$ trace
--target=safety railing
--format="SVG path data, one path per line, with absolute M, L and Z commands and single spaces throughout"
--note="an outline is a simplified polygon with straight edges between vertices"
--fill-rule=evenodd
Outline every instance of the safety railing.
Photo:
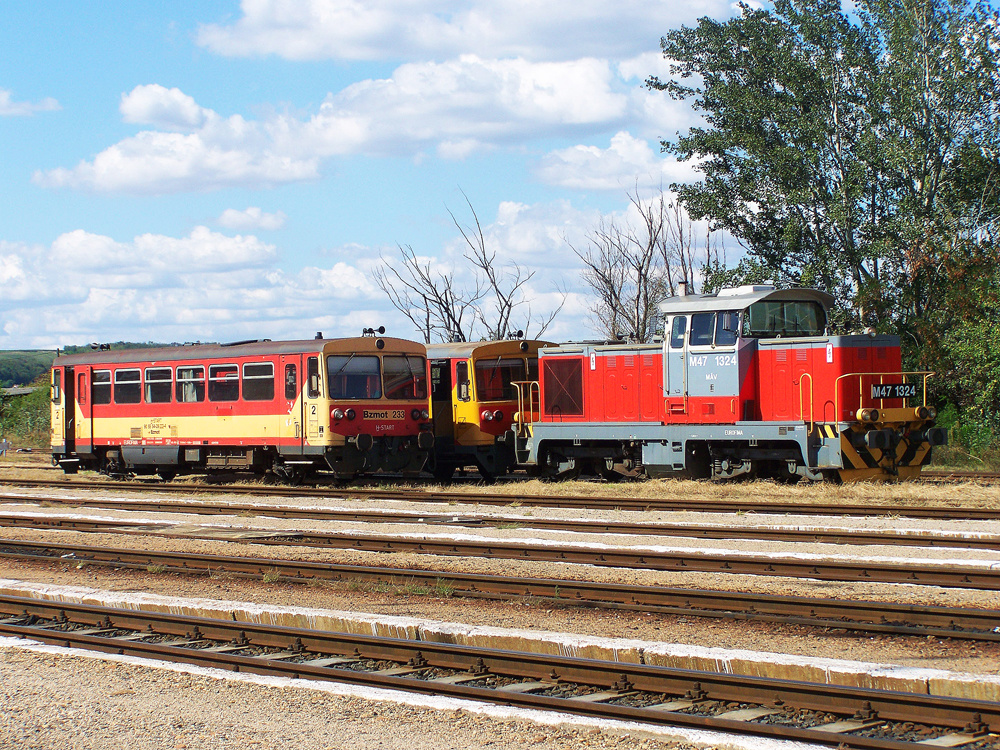
M 517 402 L 518 408 L 515 417 L 515 430 L 518 437 L 527 437 L 530 423 L 537 421 L 540 415 L 540 386 L 539 381 L 511 381 L 517 392 Z

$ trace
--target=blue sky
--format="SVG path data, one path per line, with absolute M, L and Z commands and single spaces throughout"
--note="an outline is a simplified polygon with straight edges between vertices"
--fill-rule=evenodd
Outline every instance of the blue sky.
M 0 48 L 0 349 L 49 348 L 93 341 L 179 341 L 357 335 L 363 327 L 385 325 L 393 336 L 419 336 L 372 282 L 372 268 L 407 244 L 440 269 L 466 275 L 461 240 L 449 214 L 471 223 L 470 201 L 498 258 L 535 272 L 528 290 L 536 317 L 566 300 L 548 338 L 587 337 L 589 299 L 571 245 L 581 248 L 602 217 L 628 217 L 628 193 L 691 177 L 690 166 L 664 159 L 658 145 L 696 121 L 686 107 L 642 86 L 646 76 L 665 73 L 658 46 L 661 34 L 706 14 L 724 20 L 734 11 L 728 2 L 713 0 L 650 1 L 532 0 L 201 0 L 196 3 L 5 2 Z

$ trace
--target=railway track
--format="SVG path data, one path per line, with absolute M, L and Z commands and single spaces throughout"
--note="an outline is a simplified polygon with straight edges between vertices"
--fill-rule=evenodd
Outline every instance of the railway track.
M 373 535 L 348 532 L 270 531 L 245 529 L 229 530 L 209 526 L 195 527 L 169 524 L 71 518 L 50 516 L 0 515 L 0 526 L 22 528 L 71 530 L 84 532 L 141 535 L 272 545 L 320 547 L 384 553 L 404 552 L 435 555 L 568 563 L 648 570 L 756 575 L 840 581 L 881 582 L 992 590 L 1000 589 L 1000 569 L 991 568 L 988 560 L 978 565 L 892 563 L 875 558 L 864 560 L 836 560 L 815 555 L 777 554 L 766 556 L 690 551 L 664 551 L 658 548 L 594 546 L 581 544 L 523 543 L 489 539 L 473 540 L 425 535 Z
M 54 496 L 40 496 L 0 495 L 0 503 L 37 504 L 68 509 L 97 508 L 136 512 L 140 511 L 178 514 L 270 517 L 274 518 L 347 522 L 405 524 L 483 528 L 515 528 L 597 534 L 609 533 L 633 536 L 649 535 L 703 539 L 757 539 L 771 541 L 835 544 L 940 547 L 969 549 L 1000 550 L 1000 536 L 880 531 L 777 528 L 745 525 L 737 527 L 666 523 L 636 523 L 550 519 L 521 516 L 479 516 L 456 514 L 422 514 L 415 512 L 361 511 L 267 505 L 169 501 L 121 500 L 105 498 L 70 498 Z
M 1000 704 L 994 702 L 624 663 L 313 630 L 8 596 L 0 597 L 0 633 L 62 646 L 199 665 L 223 670 L 348 683 L 663 726 L 679 726 L 851 748 L 889 750 L 934 745 L 974 745 L 981 750 L 998 747 L 996 732 L 1000 730 Z
M 392 490 L 334 487 L 303 487 L 145 482 L 38 480 L 0 479 L 0 486 L 50 489 L 134 491 L 150 494 L 154 493 L 226 494 L 272 497 L 295 497 L 378 500 L 447 504 L 472 504 L 498 506 L 571 508 L 577 509 L 649 511 L 679 511 L 863 517 L 883 516 L 945 520 L 1000 520 L 1000 509 L 926 501 L 923 506 L 866 504 L 763 502 L 741 500 L 697 500 L 689 498 L 605 498 L 590 496 L 545 496 L 541 495 L 426 491 L 421 489 L 396 489 Z
M 752 594 L 672 587 L 627 585 L 573 580 L 475 574 L 419 569 L 345 565 L 280 559 L 165 552 L 5 539 L 0 542 L 0 558 L 78 566 L 98 565 L 151 572 L 187 575 L 227 575 L 299 583 L 319 581 L 362 583 L 367 586 L 481 599 L 526 600 L 558 606 L 582 606 L 680 616 L 768 622 L 825 629 L 839 629 L 868 633 L 1000 642 L 1000 611 L 805 597 Z

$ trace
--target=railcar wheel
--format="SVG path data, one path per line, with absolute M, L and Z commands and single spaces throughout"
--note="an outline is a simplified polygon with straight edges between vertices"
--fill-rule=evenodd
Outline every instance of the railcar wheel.
M 171 470 L 162 470 L 157 472 L 157 473 L 162 482 L 169 482 L 175 478 L 178 472 Z

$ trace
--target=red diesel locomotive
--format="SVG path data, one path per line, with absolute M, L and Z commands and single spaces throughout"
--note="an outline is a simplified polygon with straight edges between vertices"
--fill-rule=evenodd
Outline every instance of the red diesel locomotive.
M 945 443 L 946 431 L 932 426 L 936 411 L 926 403 L 928 372 L 902 372 L 899 337 L 875 335 L 827 335 L 827 311 L 834 298 L 816 290 L 749 286 L 703 295 L 681 295 L 659 305 L 666 321 L 663 344 L 568 344 L 539 350 L 540 382 L 520 385 L 520 412 L 515 426 L 518 464 L 549 476 L 571 476 L 583 471 L 612 476 L 641 471 L 650 476 L 677 475 L 721 479 L 746 475 L 793 479 L 896 479 L 916 476 L 930 458 L 932 446 Z
M 157 473 L 166 478 L 197 471 L 230 470 L 271 471 L 293 482 L 316 470 L 326 470 L 344 478 L 381 471 L 419 473 L 433 445 L 433 434 L 428 411 L 426 347 L 410 341 L 379 337 L 370 332 L 365 337 L 281 342 L 263 341 L 95 352 L 56 357 L 52 372 L 51 438 L 53 461 L 68 473 L 90 468 L 114 476 Z

